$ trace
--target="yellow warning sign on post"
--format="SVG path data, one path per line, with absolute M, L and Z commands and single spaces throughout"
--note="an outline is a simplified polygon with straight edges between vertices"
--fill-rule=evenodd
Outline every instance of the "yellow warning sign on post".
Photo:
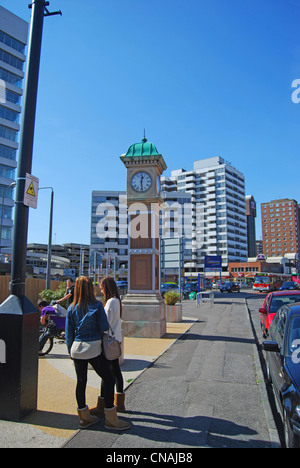
M 31 196 L 35 197 L 35 192 L 34 187 L 32 182 L 31 182 L 28 188 L 26 193 L 29 195 L 31 195 Z
M 39 179 L 32 175 L 27 173 L 26 175 L 25 182 L 24 199 L 23 201 L 24 205 L 34 208 L 37 208 L 37 201 L 38 191 Z

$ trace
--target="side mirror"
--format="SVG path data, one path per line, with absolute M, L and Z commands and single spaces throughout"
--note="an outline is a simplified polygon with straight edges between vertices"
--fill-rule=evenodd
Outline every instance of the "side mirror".
M 267 314 L 267 310 L 264 308 L 260 308 L 259 311 L 260 314 L 262 314 L 266 315 Z
M 278 342 L 272 341 L 264 341 L 262 344 L 263 349 L 267 352 L 275 352 L 279 353 L 280 351 L 279 347 L 277 343 Z

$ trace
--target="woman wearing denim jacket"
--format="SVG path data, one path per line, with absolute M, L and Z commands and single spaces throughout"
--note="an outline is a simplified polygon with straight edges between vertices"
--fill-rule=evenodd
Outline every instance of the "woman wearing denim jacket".
M 82 429 L 98 422 L 98 417 L 90 413 L 88 406 L 86 404 L 86 391 L 88 364 L 90 363 L 96 372 L 104 380 L 105 422 L 106 429 L 123 430 L 130 428 L 130 423 L 119 419 L 114 404 L 114 390 L 115 380 L 110 368 L 109 363 L 101 352 L 101 342 L 102 332 L 109 331 L 109 326 L 105 312 L 102 303 L 96 300 L 92 282 L 89 277 L 82 276 L 76 280 L 73 303 L 70 306 L 67 311 L 65 335 L 68 350 L 74 362 L 77 377 L 76 398 L 78 406 L 79 424 Z

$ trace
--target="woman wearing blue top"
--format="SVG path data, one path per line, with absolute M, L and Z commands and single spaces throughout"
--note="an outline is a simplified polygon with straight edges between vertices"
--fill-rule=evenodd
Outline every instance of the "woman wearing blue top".
M 79 422 L 80 428 L 85 428 L 98 422 L 99 418 L 91 414 L 86 403 L 86 391 L 88 364 L 90 363 L 96 372 L 104 380 L 105 422 L 106 429 L 123 430 L 130 428 L 130 423 L 118 418 L 116 410 L 114 406 L 114 391 L 115 379 L 111 371 L 109 363 L 102 353 L 101 342 L 102 332 L 109 331 L 109 326 L 103 305 L 95 297 L 92 281 L 87 277 L 83 276 L 76 280 L 74 295 L 74 299 L 67 311 L 65 335 L 68 350 L 74 362 L 77 377 L 76 396 L 78 407 Z

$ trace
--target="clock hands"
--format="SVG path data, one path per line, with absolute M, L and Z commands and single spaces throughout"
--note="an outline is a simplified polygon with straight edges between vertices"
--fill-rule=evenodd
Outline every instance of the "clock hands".
M 148 174 L 143 172 L 139 172 L 134 175 L 131 182 L 132 186 L 137 192 L 141 192 L 142 193 L 148 191 L 152 184 L 152 182 L 151 178 Z

